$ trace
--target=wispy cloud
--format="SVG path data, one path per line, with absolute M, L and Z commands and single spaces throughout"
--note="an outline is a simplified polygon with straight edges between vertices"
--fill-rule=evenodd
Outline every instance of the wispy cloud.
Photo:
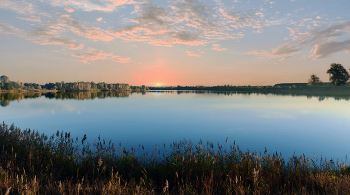
M 350 52 L 350 40 L 342 41 L 336 41 L 337 39 L 346 37 L 350 35 L 350 21 L 345 21 L 336 24 L 319 29 L 320 28 L 312 28 L 307 32 L 301 33 L 299 28 L 294 29 L 288 28 L 290 31 L 290 37 L 294 40 L 291 42 L 283 45 L 276 48 L 271 51 L 252 51 L 247 53 L 249 54 L 262 55 L 269 58 L 276 57 L 283 57 L 280 61 L 288 58 L 291 56 L 301 52 L 304 48 L 309 47 L 313 47 L 313 52 L 312 56 L 316 59 L 326 58 L 332 54 L 340 52 Z
M 222 40 L 237 39 L 244 37 L 244 33 L 240 30 L 243 28 L 254 28 L 256 32 L 269 25 L 264 19 L 264 14 L 260 11 L 251 9 L 242 15 L 227 11 L 225 7 L 221 9 L 217 9 L 213 6 L 208 5 L 204 5 L 202 1 L 198 0 L 174 0 L 176 1 L 169 1 L 168 9 L 150 4 L 146 4 L 139 6 L 138 16 L 130 20 L 132 23 L 126 26 L 118 27 L 114 30 L 109 31 L 110 35 L 129 41 L 143 41 L 154 45 L 171 47 L 175 44 L 183 44 L 193 46 L 205 45 L 205 44 Z
M 94 40 L 109 41 L 113 40 L 114 38 L 106 33 L 103 30 L 98 27 L 90 26 L 92 27 L 87 27 L 88 23 L 83 21 L 80 21 L 71 17 L 71 16 L 63 14 L 58 14 L 58 19 L 48 24 L 50 28 L 55 28 L 55 26 L 59 26 L 69 30 L 74 33 L 80 36 L 82 36 L 86 38 Z
M 220 51 L 224 51 L 228 49 L 226 48 L 220 48 L 220 44 L 213 44 L 212 47 L 213 50 Z
M 32 31 L 25 31 L 21 29 L 16 28 L 11 25 L 7 24 L 0 24 L 0 33 L 8 34 L 12 34 L 23 38 L 31 41 L 38 44 L 43 45 L 62 45 L 66 47 L 67 48 L 74 50 L 83 48 L 83 45 L 79 43 L 76 43 L 76 41 L 71 39 L 67 39 L 61 38 L 58 36 L 56 31 L 52 29 L 46 29 L 40 28 L 36 30 Z
M 90 61 L 102 60 L 111 59 L 116 62 L 122 63 L 126 63 L 132 58 L 124 58 L 117 55 L 115 55 L 112 53 L 107 53 L 100 50 L 96 50 L 92 48 L 89 48 L 88 50 L 80 54 L 72 54 L 73 57 L 82 58 L 84 63 L 88 63 Z
M 1 0 L 0 3 L 0 9 L 5 9 L 14 11 L 21 14 L 33 14 L 36 12 L 33 4 L 29 3 L 24 0 L 16 1 L 5 0 Z
M 110 12 L 115 11 L 116 7 L 128 4 L 139 4 L 141 3 L 136 1 L 130 0 L 104 0 L 100 1 L 80 0 L 49 0 L 50 4 L 54 6 L 66 7 L 70 7 L 70 9 L 65 11 L 71 12 L 69 10 L 76 10 L 89 11 L 87 12 L 93 11 L 97 11 Z
M 37 16 L 32 16 L 28 17 L 17 17 L 18 19 L 28 21 L 40 23 L 41 21 L 41 17 Z
M 188 56 L 196 57 L 200 57 L 201 55 L 193 53 L 192 51 L 187 51 L 185 52 L 189 55 Z
M 118 58 L 114 60 L 115 62 L 124 63 L 128 63 L 131 58 Z
M 336 42 L 338 41 L 332 41 L 328 42 L 318 45 L 316 45 L 314 51 L 313 55 L 316 56 L 316 59 L 326 58 L 327 57 L 334 53 L 343 52 L 350 52 L 350 40 L 346 40 L 348 41 Z

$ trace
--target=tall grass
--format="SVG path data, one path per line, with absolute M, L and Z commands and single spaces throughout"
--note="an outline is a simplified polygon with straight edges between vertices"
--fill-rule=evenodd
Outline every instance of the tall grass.
M 28 129 L 22 130 L 13 125 L 9 126 L 4 123 L 0 126 L 0 194 L 350 194 L 350 168 L 345 166 L 345 163 L 294 156 L 286 160 L 279 154 L 260 153 L 247 151 L 243 153 L 235 143 L 229 144 L 227 139 L 223 146 L 219 142 L 217 146 L 210 142 L 194 144 L 185 140 L 171 144 L 171 151 L 162 154 L 157 146 L 151 154 L 142 153 L 143 147 L 127 149 L 120 147 L 115 147 L 113 143 L 107 142 L 99 137 L 93 144 L 86 143 L 86 135 L 80 139 L 71 138 L 70 133 L 58 132 L 50 137 Z

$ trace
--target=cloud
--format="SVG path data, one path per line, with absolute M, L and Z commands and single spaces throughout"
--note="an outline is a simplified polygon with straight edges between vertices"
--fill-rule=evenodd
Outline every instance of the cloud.
M 195 54 L 191 51 L 187 51 L 185 52 L 189 55 L 188 56 L 196 57 L 200 57 L 202 55 L 196 54 Z
M 290 55 L 295 53 L 300 52 L 301 48 L 297 45 L 291 44 L 287 44 L 283 45 L 273 50 L 271 54 L 273 56 L 281 56 Z
M 71 8 L 66 7 L 65 10 L 66 11 L 70 13 L 74 12 L 75 11 Z
M 171 7 L 175 17 L 174 18 L 174 22 L 179 23 L 184 23 L 188 24 L 193 27 L 199 29 L 203 31 L 212 30 L 214 30 L 215 26 L 212 15 L 212 7 L 201 4 L 200 1 L 186 0 L 176 0 L 178 1 L 174 1 L 174 5 L 170 6 Z
M 220 48 L 220 44 L 213 44 L 212 47 L 213 50 L 220 51 L 224 51 L 228 49 L 226 48 Z
M 131 58 L 119 58 L 113 61 L 116 61 L 114 62 L 124 63 L 128 63 Z
M 94 40 L 109 41 L 113 40 L 114 38 L 106 33 L 101 29 L 97 27 L 85 27 L 90 24 L 85 22 L 77 20 L 68 15 L 62 14 L 58 14 L 59 19 L 49 23 L 49 28 L 54 28 L 61 27 L 67 29 L 80 36 L 82 36 L 86 38 Z
M 262 12 L 255 9 L 251 9 L 241 14 L 231 11 L 227 11 L 226 9 L 220 8 L 219 11 L 220 13 L 223 17 L 224 22 L 228 24 L 232 27 L 236 29 L 242 28 L 246 28 L 250 27 L 256 29 L 261 29 L 266 26 L 270 26 L 269 22 L 263 18 L 265 17 Z
M 315 59 L 327 58 L 325 57 L 327 57 L 334 53 L 343 52 L 350 52 L 350 40 L 346 40 L 348 41 L 338 42 L 334 41 L 328 42 L 318 45 L 316 45 L 314 51 L 313 55 L 317 57 Z
M 101 17 L 99 18 L 97 18 L 96 21 L 102 21 L 104 19 Z
M 56 7 L 71 7 L 78 10 L 89 11 L 99 11 L 110 12 L 114 10 L 115 8 L 115 6 L 111 3 L 106 3 L 101 5 L 96 3 L 92 3 L 88 1 L 72 0 L 50 0 L 51 4 Z
M 110 0 L 94 1 L 94 2 L 87 0 L 49 0 L 50 4 L 57 7 L 71 7 L 75 9 L 67 8 L 70 10 L 76 10 L 89 11 L 87 12 L 93 11 L 97 11 L 110 12 L 115 11 L 116 7 L 128 4 L 139 4 L 141 3 L 136 1 L 130 0 Z M 66 10 L 66 11 L 70 12 L 67 10 Z
M 48 29 L 40 28 L 36 30 L 32 31 L 25 31 L 21 29 L 16 28 L 8 24 L 0 24 L 0 33 L 8 34 L 12 34 L 20 37 L 38 44 L 43 45 L 62 45 L 67 48 L 74 50 L 81 49 L 83 48 L 83 45 L 79 43 L 76 43 L 76 41 L 71 39 L 67 39 L 59 38 L 59 36 L 57 36 L 57 31 L 52 29 Z
M 292 56 L 284 56 L 286 57 L 282 57 L 279 61 L 275 62 L 275 64 L 280 64 L 285 60 L 291 57 Z
M 132 58 L 124 58 L 117 55 L 115 55 L 112 53 L 106 53 L 100 50 L 96 50 L 92 48 L 89 48 L 89 49 L 81 54 L 72 54 L 73 57 L 82 58 L 84 63 L 88 63 L 90 61 L 102 60 L 111 59 L 116 62 L 125 63 L 126 63 Z
M 270 52 L 266 50 L 252 50 L 254 51 L 250 51 L 246 54 L 255 55 L 262 55 L 269 56 L 270 54 Z
M 127 4 L 132 4 L 136 3 L 132 0 L 108 0 L 111 2 L 116 6 L 119 6 Z
M 34 5 L 23 0 L 21 1 L 15 1 L 5 0 L 1 0 L 0 3 L 0 9 L 5 9 L 14 11 L 21 14 L 34 14 L 36 12 L 34 8 Z
M 326 58 L 335 53 L 342 52 L 350 52 L 350 40 L 342 41 L 336 41 L 339 39 L 346 37 L 350 35 L 350 21 L 344 21 L 339 23 L 319 29 L 320 28 L 313 28 L 306 32 L 301 33 L 299 28 L 294 29 L 288 28 L 290 31 L 290 36 L 293 41 L 285 44 L 276 48 L 271 51 L 266 51 L 260 52 L 254 51 L 248 52 L 248 54 L 261 55 L 269 58 L 278 57 L 282 57 L 282 59 L 276 63 L 278 63 L 300 52 L 304 49 L 308 47 L 314 47 L 312 56 L 316 59 Z
M 37 16 L 30 16 L 29 18 L 21 17 L 17 17 L 18 19 L 28 21 L 40 23 L 41 21 L 41 17 Z
M 178 29 L 174 23 L 177 20 L 172 17 L 172 13 L 165 9 L 157 6 L 148 5 L 143 8 L 140 12 L 139 16 L 131 20 L 135 23 L 124 27 L 117 28 L 115 31 L 109 31 L 110 35 L 129 41 L 144 41 L 154 45 L 171 47 L 174 44 L 184 44 L 194 46 L 201 45 L 205 43 L 200 39 L 199 33 L 193 31 L 185 30 Z
M 224 40 L 240 39 L 245 36 L 241 29 L 246 28 L 253 28 L 257 32 L 262 32 L 262 28 L 270 24 L 265 20 L 263 10 L 259 10 L 251 9 L 241 15 L 233 12 L 218 0 L 214 0 L 218 4 L 220 8 L 210 5 L 204 5 L 202 0 L 175 0 L 173 1 L 168 1 L 169 5 L 165 8 L 149 4 L 138 5 L 134 13 L 139 14 L 130 20 L 130 24 L 112 29 L 108 31 L 111 36 L 128 41 L 139 41 L 146 42 L 153 45 L 171 47 L 175 44 L 182 44 L 192 46 L 197 46 Z
M 51 39 L 46 39 L 33 41 L 41 45 L 52 45 L 50 44 L 57 45 L 63 45 L 68 48 L 74 50 L 78 50 L 83 48 L 83 45 L 75 42 L 75 41 L 70 39 L 54 38 L 49 38 Z
M 103 51 L 97 50 L 90 48 L 89 49 L 89 50 L 84 52 L 83 54 L 73 54 L 72 56 L 80 58 L 84 58 L 82 59 L 90 61 L 100 60 L 104 60 L 108 58 L 116 58 L 120 56 L 114 55 L 112 54 L 114 53 L 104 53 Z

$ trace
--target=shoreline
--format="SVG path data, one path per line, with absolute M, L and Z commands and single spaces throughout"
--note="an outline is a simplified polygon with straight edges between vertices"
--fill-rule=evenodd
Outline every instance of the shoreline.
M 51 93 L 68 92 L 106 92 L 113 91 L 111 92 L 122 91 L 133 91 L 132 89 L 128 90 L 95 90 L 56 90 L 58 89 L 50 90 L 41 90 L 37 89 L 33 90 L 22 89 L 18 90 L 0 90 L 0 93 L 34 93 Z

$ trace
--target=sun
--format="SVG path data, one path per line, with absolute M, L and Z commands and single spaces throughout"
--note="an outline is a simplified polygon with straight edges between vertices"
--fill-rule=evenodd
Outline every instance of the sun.
M 162 85 L 162 83 L 156 83 L 155 86 L 157 87 L 161 87 Z

